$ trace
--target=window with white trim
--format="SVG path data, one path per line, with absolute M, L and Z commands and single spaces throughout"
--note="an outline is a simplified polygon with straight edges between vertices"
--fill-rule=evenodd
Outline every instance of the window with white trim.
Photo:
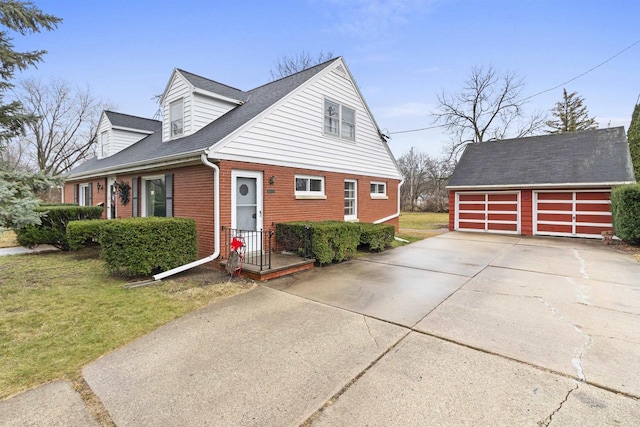
M 385 182 L 371 182 L 370 185 L 370 192 L 371 198 L 387 198 L 387 187 Z
M 183 135 L 183 99 L 178 99 L 180 100 L 175 101 L 170 104 L 170 134 L 171 138 L 175 138 L 179 137 Z
M 79 186 L 78 199 L 78 205 L 81 206 L 89 206 L 90 204 L 90 199 L 89 184 L 80 184 Z
M 324 197 L 325 194 L 324 189 L 324 177 L 313 176 L 299 175 L 295 175 L 295 196 L 308 197 Z
M 357 181 L 353 180 L 344 180 L 344 217 L 345 221 L 357 221 Z
M 325 98 L 324 103 L 324 134 L 340 137 L 344 139 L 355 141 L 356 121 L 356 113 L 355 109 L 350 108 Z
M 164 174 L 159 176 L 145 177 L 142 180 L 142 194 L 143 198 L 142 203 L 142 216 L 147 217 L 155 216 L 158 217 L 163 217 L 167 216 L 166 211 L 166 195 L 165 178 Z
M 100 138 L 101 150 L 101 154 L 102 158 L 108 157 L 108 131 L 104 131 L 103 133 L 102 131 Z

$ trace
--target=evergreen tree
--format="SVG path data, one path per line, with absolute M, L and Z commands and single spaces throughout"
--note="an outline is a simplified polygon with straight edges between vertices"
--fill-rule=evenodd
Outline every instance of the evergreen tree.
M 36 66 L 46 52 L 45 50 L 41 50 L 22 52 L 16 52 L 12 43 L 13 39 L 9 36 L 10 32 L 18 33 L 24 35 L 35 33 L 44 30 L 50 31 L 56 28 L 62 19 L 44 13 L 30 1 L 0 0 L 0 44 L 0 150 L 8 139 L 20 134 L 26 121 L 35 119 L 34 117 L 21 112 L 21 104 L 16 101 L 4 103 L 4 93 L 13 86 L 10 81 L 17 70 L 24 70 L 32 66 Z
M 563 90 L 563 100 L 556 103 L 555 107 L 551 110 L 552 116 L 555 118 L 546 122 L 546 125 L 550 128 L 547 132 L 553 134 L 558 133 L 573 132 L 592 129 L 597 129 L 597 124 L 594 117 L 589 117 L 588 109 L 584 104 L 584 99 L 575 92 L 568 94 L 565 88 Z
M 636 104 L 633 112 L 631 121 L 627 136 L 635 174 L 636 181 L 640 182 L 640 104 Z
M 5 103 L 4 96 L 13 85 L 10 81 L 17 70 L 24 70 L 41 62 L 46 51 L 42 50 L 19 52 L 15 51 L 10 34 L 15 33 L 22 35 L 32 34 L 44 30 L 50 31 L 56 28 L 62 19 L 44 13 L 30 1 L 0 0 L 0 151 L 8 140 L 23 133 L 24 124 L 37 119 L 33 115 L 25 114 L 20 103 L 16 101 Z M 20 228 L 27 225 L 40 223 L 40 215 L 32 209 L 40 202 L 33 194 L 59 183 L 59 180 L 54 180 L 41 174 L 28 174 L 7 170 L 6 165 L 0 164 L 0 227 Z

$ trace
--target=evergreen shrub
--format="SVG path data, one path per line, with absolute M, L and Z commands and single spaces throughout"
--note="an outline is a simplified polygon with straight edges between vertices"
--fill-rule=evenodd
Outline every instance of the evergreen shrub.
M 66 236 L 69 250 L 75 251 L 92 244 L 99 243 L 100 234 L 102 227 L 106 222 L 106 220 L 97 220 L 80 220 L 71 222 L 67 225 Z
M 64 250 L 69 250 L 66 234 L 67 225 L 72 221 L 91 219 L 97 219 L 101 217 L 103 210 L 102 206 L 80 206 L 79 205 L 45 205 L 37 207 L 35 211 L 43 214 L 40 225 L 31 225 L 15 230 L 18 242 L 23 246 L 28 247 L 33 247 L 39 244 L 50 244 Z
M 102 251 L 101 256 L 104 260 L 108 271 L 113 274 L 119 274 L 127 276 L 146 276 L 159 272 L 166 271 L 197 259 L 197 238 L 195 220 L 183 218 L 146 217 L 144 218 L 131 218 L 107 221 L 102 226 L 99 235 L 99 239 Z
M 614 231 L 615 235 L 628 242 L 634 244 L 640 244 L 640 184 L 621 186 L 614 188 L 611 193 L 611 208 Z

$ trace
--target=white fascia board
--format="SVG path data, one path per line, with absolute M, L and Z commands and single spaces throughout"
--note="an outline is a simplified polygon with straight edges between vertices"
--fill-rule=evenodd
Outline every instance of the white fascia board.
M 344 61 L 342 57 L 339 57 L 340 61 L 344 67 L 352 83 L 355 88 L 357 95 L 364 106 L 367 113 L 371 121 L 374 125 L 385 147 L 397 170 L 399 175 L 402 176 L 400 168 L 395 158 L 388 145 L 387 141 L 383 138 L 379 127 L 359 88 L 348 67 Z
M 485 189 L 502 190 L 529 189 L 548 188 L 552 189 L 573 188 L 583 188 L 604 187 L 608 187 L 620 185 L 632 184 L 636 181 L 620 181 L 618 182 L 605 182 L 583 183 L 577 183 L 529 184 L 494 185 L 461 186 L 446 186 L 445 189 L 450 190 L 481 190 Z
M 111 174 L 118 174 L 127 173 L 139 170 L 145 170 L 163 167 L 168 165 L 172 165 L 191 162 L 195 160 L 200 161 L 200 156 L 203 152 L 203 150 L 197 150 L 177 155 L 149 160 L 125 164 L 99 169 L 77 174 L 65 176 L 67 180 L 73 180 L 100 177 Z
M 164 102 L 167 93 L 175 77 L 180 76 L 180 78 L 184 80 L 192 93 L 195 88 L 179 71 L 177 68 L 174 68 L 170 78 L 167 84 L 166 85 L 162 95 L 159 101 L 159 105 L 162 106 Z
M 156 132 L 150 131 L 132 128 L 119 126 L 112 126 L 112 129 L 125 131 L 150 135 Z
M 212 92 L 202 89 L 195 87 L 194 86 L 193 93 L 207 97 L 219 100 L 233 104 L 240 105 L 244 104 L 244 101 L 239 100 L 231 98 Z
M 238 135 L 255 125 L 257 123 L 261 121 L 274 110 L 278 108 L 285 103 L 291 98 L 311 85 L 313 81 L 331 71 L 335 68 L 335 63 L 342 63 L 341 58 L 337 58 L 332 66 L 328 66 L 320 72 L 286 95 L 278 101 L 252 119 L 229 134 L 218 142 L 208 148 L 206 153 L 214 153 L 223 148 Z
M 211 160 L 225 160 L 267 165 L 287 167 L 299 169 L 305 169 L 315 171 L 331 172 L 362 176 L 370 176 L 378 178 L 401 180 L 403 179 L 399 173 L 397 176 L 387 175 L 371 175 L 369 174 L 356 172 L 351 169 L 345 169 L 329 167 L 318 168 L 316 165 L 305 165 L 304 163 L 296 162 L 289 162 L 285 160 L 266 160 L 262 158 L 251 158 L 251 157 L 222 154 L 207 151 L 208 157 Z

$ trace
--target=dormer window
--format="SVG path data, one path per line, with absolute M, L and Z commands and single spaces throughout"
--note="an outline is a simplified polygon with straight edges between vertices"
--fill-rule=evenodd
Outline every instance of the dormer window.
M 324 134 L 343 138 L 344 139 L 355 141 L 355 131 L 356 127 L 355 116 L 355 110 L 347 107 L 331 100 L 325 99 L 324 104 Z
M 108 157 L 108 133 L 109 132 L 105 131 L 101 133 L 100 141 L 101 147 L 101 157 L 103 158 Z
M 183 100 L 181 99 L 176 101 L 175 101 L 170 104 L 170 130 L 171 138 L 175 138 L 179 137 L 183 135 Z

